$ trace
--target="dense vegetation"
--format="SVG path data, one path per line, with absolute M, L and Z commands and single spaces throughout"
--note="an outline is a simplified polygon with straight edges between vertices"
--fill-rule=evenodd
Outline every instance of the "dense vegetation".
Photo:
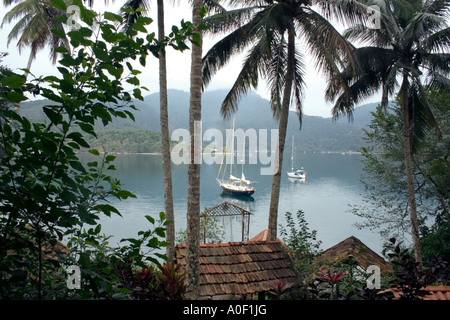
M 161 252 L 168 244 L 164 239 L 169 222 L 162 211 L 157 217 L 146 216 L 149 226 L 132 238 L 122 239 L 120 247 L 111 247 L 98 221 L 102 217 L 121 213 L 107 200 L 134 197 L 111 173 L 115 157 L 107 152 L 101 153 L 103 146 L 113 152 L 151 152 L 158 149 L 159 134 L 142 130 L 112 130 L 116 119 L 130 119 L 136 122 L 137 101 L 144 101 L 139 77 L 149 55 L 157 57 L 169 46 L 179 50 L 186 49 L 189 40 L 197 46 L 201 43 L 201 35 L 192 31 L 205 27 L 183 21 L 166 38 L 157 40 L 147 29 L 152 20 L 141 15 L 142 9 L 129 7 L 119 14 L 107 12 L 100 16 L 83 6 L 81 0 L 74 0 L 80 9 L 80 18 L 84 26 L 67 32 L 59 27 L 29 39 L 39 46 L 49 41 L 38 37 L 50 33 L 55 56 L 60 55 L 58 74 L 39 77 L 28 81 L 29 69 L 20 74 L 1 66 L 0 74 L 0 298 L 9 299 L 182 299 L 188 288 L 186 284 L 190 274 L 174 264 L 165 262 L 168 258 Z M 370 227 L 381 227 L 387 220 L 388 230 L 401 231 L 407 214 L 408 196 L 405 185 L 405 158 L 401 151 L 406 133 L 412 129 L 412 149 L 415 188 L 419 201 L 423 261 L 413 258 L 414 252 L 390 238 L 385 255 L 394 265 L 394 275 L 383 283 L 383 289 L 392 284 L 403 290 L 402 299 L 416 300 L 423 295 L 422 288 L 428 284 L 449 284 L 449 187 L 448 91 L 426 90 L 417 82 L 413 82 L 415 91 L 407 98 L 398 100 L 408 109 L 405 100 L 420 101 L 411 110 L 412 125 L 405 130 L 405 114 L 394 108 L 390 114 L 378 109 L 367 132 L 368 145 L 363 149 L 370 201 L 375 201 L 383 211 L 382 215 L 366 214 Z M 302 288 L 290 288 L 288 284 L 277 283 L 269 294 L 272 299 L 379 299 L 378 290 L 364 288 L 366 274 L 355 275 L 356 264 L 350 259 L 318 275 L 313 268 L 315 257 L 319 254 L 315 231 L 309 230 L 302 212 L 298 211 L 295 219 L 291 213 L 286 214 L 288 229 L 282 230 L 281 235 L 304 282 Z M 51 10 L 44 2 L 37 2 L 39 15 L 45 14 L 47 18 L 63 23 L 67 22 L 67 4 L 62 0 L 51 0 Z M 350 87 L 366 95 L 386 76 L 385 70 L 366 70 L 362 79 L 372 81 L 363 85 L 356 80 Z M 448 84 L 448 79 L 438 72 L 448 73 L 448 53 L 437 57 L 430 53 L 427 57 L 440 65 L 432 70 L 434 82 Z M 431 138 L 430 126 L 423 126 L 420 121 L 430 117 L 430 110 L 421 108 L 425 102 L 436 110 L 440 134 Z M 31 94 L 42 99 L 35 119 L 22 112 L 23 104 Z M 254 109 L 258 106 L 248 103 L 246 122 L 241 128 L 255 128 Z M 430 40 L 443 47 L 448 48 L 448 28 Z M 324 151 L 318 142 L 301 136 L 300 140 L 312 151 Z M 433 6 L 423 9 L 448 12 L 448 3 L 436 1 Z M 266 1 L 269 6 L 302 5 L 300 1 Z M 87 151 L 95 158 L 85 165 L 78 158 L 79 151 Z M 327 127 L 319 128 L 330 141 L 341 133 Z M 271 116 L 264 117 L 263 128 L 276 128 L 277 124 Z M 188 223 L 187 240 L 200 241 L 200 233 L 195 239 L 191 230 L 199 227 Z M 348 135 L 340 136 L 339 141 L 349 141 L 358 134 L 348 130 Z M 221 232 L 214 230 L 215 234 L 203 234 L 204 240 L 220 241 L 215 237 Z M 186 114 L 178 109 L 181 118 L 171 117 L 185 126 Z M 403 91 L 408 89 L 408 72 L 404 71 Z M 354 81 L 352 72 L 336 79 Z M 338 142 L 333 142 L 334 151 L 346 151 Z M 136 22 L 123 28 L 131 14 Z M 203 16 L 207 12 L 195 1 L 197 7 Z M 394 83 L 395 73 L 389 74 L 390 84 Z M 415 13 L 411 7 L 404 7 L 406 13 Z M 193 253 L 196 245 L 188 259 L 199 260 Z M 417 7 L 424 7 L 422 2 L 413 1 Z M 311 40 L 316 45 L 321 43 L 314 36 Z M 281 28 L 280 39 L 286 30 L 286 25 Z M 417 63 L 424 62 L 419 51 Z M 309 26 L 312 36 L 318 30 Z M 396 16 L 403 24 L 405 16 Z M 396 67 L 404 68 L 404 59 Z M 227 122 L 221 122 L 222 128 L 228 128 Z M 211 121 L 210 126 L 218 126 L 218 122 Z M 287 43 L 282 39 L 279 50 Z M 328 53 L 328 47 L 317 52 Z M 417 71 L 414 62 L 409 69 Z M 198 220 L 200 212 L 192 211 Z M 389 93 L 393 92 L 392 88 L 384 87 Z M 383 63 L 374 64 L 382 69 Z M 319 126 L 311 119 L 314 128 Z
M 161 137 L 159 133 L 148 130 L 104 130 L 102 131 L 98 131 L 96 138 L 88 138 L 87 141 L 91 147 L 100 151 L 105 150 L 112 153 L 161 153 Z
M 393 237 L 402 238 L 408 231 L 410 222 L 406 219 L 408 208 L 408 198 L 404 170 L 401 121 L 401 115 L 397 109 L 393 108 L 387 113 L 379 108 L 373 114 L 373 119 L 369 127 L 366 131 L 365 139 L 367 147 L 362 148 L 363 162 L 363 181 L 366 191 L 363 199 L 365 204 L 352 208 L 355 214 L 364 218 L 364 222 L 360 223 L 359 227 L 378 230 L 386 238 Z M 447 91 L 434 91 L 428 93 L 428 97 L 433 107 L 439 126 L 439 136 L 434 129 L 428 129 L 423 134 L 427 137 L 415 146 L 414 165 L 415 186 L 419 216 L 421 223 L 420 233 L 422 241 L 424 258 L 429 259 L 438 254 L 445 260 L 450 261 L 450 213 L 450 166 L 449 162 L 450 142 L 450 97 Z
M 112 197 L 123 199 L 136 196 L 123 188 L 122 184 L 110 175 L 115 157 L 92 148 L 85 137 L 96 137 L 95 122 L 106 124 L 117 118 L 134 117 L 130 111 L 135 109 L 131 99 L 142 99 L 140 82 L 137 76 L 142 73 L 128 62 L 134 58 L 142 68 L 146 63 L 145 57 L 160 52 L 162 43 L 155 43 L 154 35 L 149 33 L 143 38 L 137 36 L 138 31 L 145 31 L 151 19 L 142 17 L 126 32 L 120 30 L 123 19 L 120 15 L 106 12 L 100 17 L 94 12 L 85 8 L 80 4 L 82 21 L 88 26 L 66 33 L 62 30 L 53 31 L 57 37 L 70 39 L 72 52 L 61 46 L 56 49 L 61 55 L 58 67 L 59 74 L 37 78 L 28 83 L 25 75 L 15 73 L 3 67 L 0 74 L 0 293 L 1 299 L 101 299 L 124 298 L 139 295 L 141 273 L 136 273 L 137 268 L 147 268 L 151 262 L 157 265 L 151 273 L 159 291 L 165 297 L 171 297 L 160 280 L 161 276 L 168 282 L 176 266 L 164 266 L 161 260 L 165 257 L 161 252 L 152 252 L 167 245 L 163 240 L 168 222 L 161 212 L 157 220 L 148 215 L 149 229 L 139 232 L 135 239 L 122 239 L 122 246 L 115 248 L 109 246 L 108 237 L 101 233 L 100 217 L 121 213 L 106 201 Z M 43 121 L 32 121 L 16 112 L 21 102 L 27 100 L 27 93 L 46 99 L 42 110 L 45 115 Z M 176 45 L 192 35 L 192 25 L 183 22 L 183 26 L 166 39 L 165 45 Z M 83 149 L 89 150 L 94 159 L 85 165 L 79 159 L 77 153 Z M 95 18 L 100 18 L 97 22 L 101 37 L 93 37 L 92 26 Z M 54 1 L 55 8 L 64 12 L 66 6 L 63 1 Z M 125 84 L 132 85 L 131 89 L 125 89 Z

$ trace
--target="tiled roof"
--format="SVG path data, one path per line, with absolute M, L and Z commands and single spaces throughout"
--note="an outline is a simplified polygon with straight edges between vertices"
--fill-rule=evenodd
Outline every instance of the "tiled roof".
M 450 286 L 445 286 L 441 285 L 439 286 L 430 286 L 423 288 L 424 291 L 428 291 L 428 294 L 423 297 L 423 300 L 450 300 Z M 393 295 L 395 299 L 399 299 L 401 296 L 401 290 L 400 292 L 397 288 L 394 288 L 383 291 L 378 293 L 381 295 L 387 296 L 387 295 L 391 294 Z
M 293 267 L 291 259 L 280 242 L 276 241 L 245 242 L 233 242 L 218 244 L 200 244 L 200 298 L 212 298 L 222 296 L 245 294 L 252 294 L 273 289 L 276 287 L 276 282 L 281 281 L 284 285 L 288 284 L 295 285 L 301 284 L 297 273 Z M 184 268 L 186 265 L 186 245 L 177 245 L 176 252 L 177 260 Z
M 265 229 L 249 240 L 249 242 L 266 241 L 268 241 L 269 236 L 269 232 L 268 229 Z M 278 238 L 277 237 L 276 241 L 280 242 L 282 241 Z
M 392 273 L 393 271 L 392 265 L 368 247 L 357 238 L 353 236 L 351 236 L 332 247 L 326 250 L 316 258 L 314 264 L 318 269 L 330 263 L 332 264 L 344 261 L 349 258 L 353 258 L 358 265 L 365 269 L 370 265 L 378 265 L 383 273 Z

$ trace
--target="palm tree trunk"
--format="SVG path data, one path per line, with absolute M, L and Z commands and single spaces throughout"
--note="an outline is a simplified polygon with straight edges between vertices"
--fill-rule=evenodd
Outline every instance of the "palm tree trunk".
M 282 168 L 284 149 L 288 120 L 291 97 L 294 70 L 295 64 L 295 34 L 293 29 L 289 29 L 288 34 L 288 58 L 287 67 L 284 90 L 279 123 L 278 160 L 278 164 L 276 167 L 272 180 L 271 200 L 270 205 L 268 231 L 270 241 L 275 241 L 277 238 L 277 228 L 278 208 Z
M 162 151 L 163 182 L 165 205 L 166 220 L 173 222 L 167 226 L 166 235 L 166 240 L 169 245 L 167 248 L 166 253 L 169 263 L 172 263 L 175 259 L 175 222 L 174 217 L 172 184 L 171 165 L 170 142 L 169 136 L 168 115 L 167 79 L 166 62 L 166 57 L 165 52 L 159 52 L 159 76 L 160 98 L 160 121 L 161 129 Z M 164 7 L 163 0 L 157 0 L 158 24 L 158 35 L 159 41 L 163 41 L 165 36 L 164 15 Z
M 192 298 L 196 299 L 199 295 L 199 261 L 200 239 L 200 165 L 196 160 L 199 157 L 197 153 L 202 151 L 196 148 L 196 125 L 201 119 L 202 70 L 202 37 L 201 30 L 196 30 L 200 35 L 200 46 L 193 45 L 191 53 L 190 95 L 189 118 L 190 140 L 190 162 L 188 170 L 188 184 L 187 207 L 187 254 L 186 265 L 188 273 L 188 281 L 191 288 Z M 199 26 L 201 22 L 200 9 L 203 4 L 203 0 L 193 0 L 193 23 L 195 27 Z
M 410 212 L 410 217 L 411 223 L 413 244 L 415 255 L 415 259 L 421 266 L 422 262 L 422 253 L 420 241 L 416 204 L 414 184 L 413 164 L 411 147 L 410 124 L 409 105 L 408 101 L 409 91 L 409 85 L 407 75 L 404 75 L 401 91 L 402 95 L 402 106 L 403 128 L 403 136 L 405 160 L 407 184 L 408 189 Z

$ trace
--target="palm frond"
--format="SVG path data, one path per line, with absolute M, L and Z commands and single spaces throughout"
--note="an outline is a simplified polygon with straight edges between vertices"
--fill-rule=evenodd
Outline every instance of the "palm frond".
M 303 37 L 316 63 L 317 68 L 329 76 L 334 73 L 336 67 L 339 68 L 343 68 L 346 66 L 353 68 L 355 64 L 353 54 L 354 48 L 335 28 L 329 21 L 313 10 L 307 8 L 298 15 L 297 15 L 296 19 L 302 32 Z
M 283 36 L 279 38 L 278 43 L 274 43 L 272 51 L 272 58 L 268 64 L 267 79 L 271 93 L 271 105 L 274 117 L 278 118 L 281 107 L 282 94 L 284 86 L 285 80 L 286 71 L 287 63 L 287 45 L 286 41 Z
M 210 48 L 203 58 L 203 63 L 202 74 L 204 88 L 208 85 L 213 76 L 223 67 L 227 64 L 234 54 L 240 53 L 243 49 L 249 46 L 254 40 L 256 28 L 255 27 L 255 21 L 251 21 L 241 28 L 236 29 L 236 30 L 217 42 L 214 46 Z
M 444 75 L 449 76 L 450 74 L 450 53 L 435 53 L 433 54 L 428 54 L 424 57 L 423 66 L 427 69 L 433 70 L 438 72 Z
M 345 24 L 354 25 L 362 25 L 367 26 L 371 24 L 371 15 L 369 15 L 370 6 L 374 5 L 374 1 L 366 0 L 316 0 L 311 3 L 317 6 L 324 17 L 329 20 L 334 19 L 341 23 Z M 382 3 L 377 3 L 378 7 L 382 5 Z
M 428 96 L 426 91 L 421 83 L 419 78 L 415 78 L 411 84 L 409 91 L 408 103 L 410 110 L 409 109 L 410 123 L 411 147 L 415 150 L 426 136 L 430 129 L 434 129 L 437 136 L 441 135 L 438 123 L 435 118 L 430 104 L 428 100 Z
M 305 86 L 306 86 L 305 79 L 305 65 L 303 61 L 304 59 L 303 55 L 296 49 L 295 58 L 295 67 L 293 85 L 293 91 L 292 98 L 295 104 L 296 110 L 298 117 L 300 130 L 302 126 L 303 116 L 303 102 Z
M 450 27 L 447 27 L 443 29 L 436 32 L 435 32 L 422 41 L 421 46 L 426 52 L 448 52 L 450 49 Z
M 450 79 L 444 75 L 438 72 L 433 70 L 429 70 L 428 72 L 427 83 L 428 87 L 432 90 L 439 90 L 450 91 Z
M 120 12 L 122 16 L 124 22 L 123 29 L 125 30 L 130 29 L 133 24 L 135 24 L 138 18 L 146 13 L 147 12 L 137 11 L 137 9 L 142 8 L 149 12 L 150 8 L 150 1 L 148 0 L 127 0 L 122 6 L 120 9 Z M 125 9 L 133 9 L 130 11 L 125 11 Z
M 217 14 L 211 15 L 207 17 L 202 22 L 210 28 L 204 31 L 207 33 L 213 33 L 213 34 L 230 32 L 240 27 L 249 22 L 256 12 L 261 9 L 257 7 L 247 7 L 233 10 L 226 10 L 222 11 Z
M 241 70 L 232 87 L 222 103 L 221 112 L 222 116 L 226 119 L 239 109 L 237 104 L 243 94 L 246 94 L 252 87 L 257 88 L 260 74 L 265 74 L 267 69 L 266 63 L 271 54 L 270 49 L 271 51 L 270 42 L 267 38 L 263 37 L 250 49 L 249 55 L 247 55 Z
M 449 19 L 450 17 L 450 1 L 448 0 L 425 0 L 423 6 L 423 12 L 429 13 L 431 14 L 438 15 L 447 19 Z

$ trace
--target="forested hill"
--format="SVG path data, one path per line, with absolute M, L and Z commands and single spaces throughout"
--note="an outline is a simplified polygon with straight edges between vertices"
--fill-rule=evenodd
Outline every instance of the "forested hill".
M 303 124 L 300 131 L 297 113 L 291 112 L 289 119 L 287 137 L 290 145 L 290 139 L 294 134 L 297 151 L 315 152 L 328 151 L 335 152 L 358 151 L 362 145 L 363 128 L 370 123 L 371 112 L 375 110 L 377 103 L 360 106 L 355 112 L 353 122 L 348 122 L 346 116 L 334 122 L 331 118 L 304 115 Z M 133 112 L 135 116 L 135 121 L 117 118 L 106 126 L 101 123 L 97 124 L 100 141 L 89 140 L 96 148 L 104 144 L 110 152 L 159 152 L 160 142 L 158 136 L 154 132 L 160 132 L 159 115 L 159 94 L 155 93 L 145 97 L 144 101 L 136 101 L 135 104 L 138 110 Z M 235 128 L 250 129 L 276 129 L 277 125 L 268 101 L 255 93 L 249 93 L 240 100 L 238 111 L 235 115 Z M 221 103 L 227 92 L 223 90 L 204 92 L 202 106 L 202 121 L 203 129 L 216 128 L 223 132 L 231 126 L 231 120 L 223 120 L 220 114 Z M 188 128 L 189 93 L 177 90 L 169 90 L 169 128 L 171 132 L 178 128 Z M 45 116 L 42 111 L 45 100 L 23 102 L 21 112 L 32 120 L 43 120 Z

